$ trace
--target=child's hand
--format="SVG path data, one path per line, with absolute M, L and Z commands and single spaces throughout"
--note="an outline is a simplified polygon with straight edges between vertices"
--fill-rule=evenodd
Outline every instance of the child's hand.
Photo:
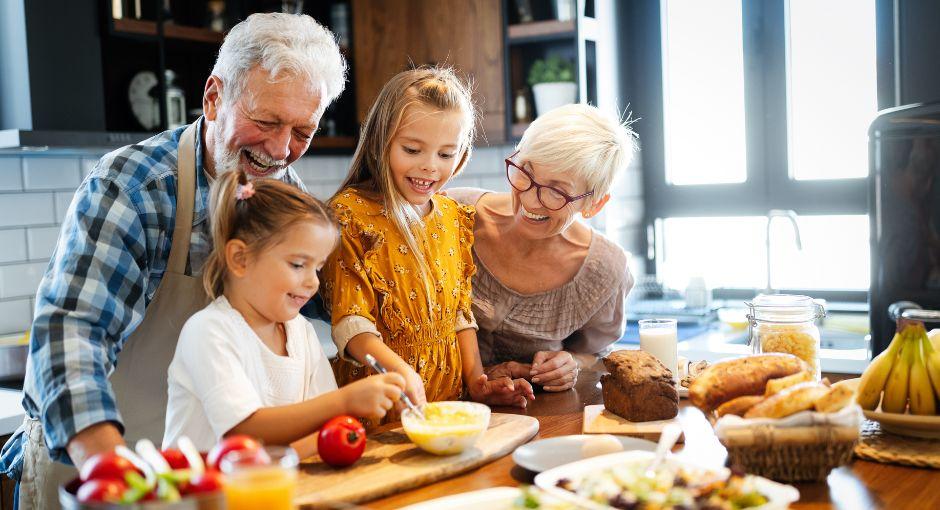
M 390 373 L 371 376 L 345 386 L 339 390 L 344 393 L 343 397 L 347 407 L 346 414 L 363 417 L 376 418 L 381 418 L 399 401 L 401 393 L 405 387 L 405 379 L 398 373 L 390 372 Z
M 403 377 L 405 384 L 405 392 L 411 400 L 414 405 L 419 406 L 423 405 L 427 403 L 424 384 L 423 380 L 409 364 L 402 363 L 394 370 Z M 403 409 L 405 406 L 403 402 L 398 402 L 398 409 Z
M 504 376 L 491 380 L 483 373 L 475 381 L 468 381 L 468 390 L 472 400 L 490 405 L 497 405 L 521 407 L 526 407 L 527 403 L 535 399 L 534 393 L 531 384 L 523 378 L 512 379 Z

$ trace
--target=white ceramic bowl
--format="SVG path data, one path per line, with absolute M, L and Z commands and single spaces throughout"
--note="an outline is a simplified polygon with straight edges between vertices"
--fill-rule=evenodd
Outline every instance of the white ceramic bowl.
M 458 454 L 475 444 L 487 429 L 490 417 L 490 407 L 479 403 L 458 401 L 446 401 L 426 404 L 422 409 L 427 419 L 423 420 L 408 409 L 401 414 L 402 427 L 410 440 L 423 450 L 436 455 L 449 455 Z
M 581 509 L 594 510 L 610 510 L 612 507 L 594 502 L 581 497 L 574 493 L 556 486 L 561 479 L 576 479 L 615 466 L 635 464 L 648 464 L 654 456 L 652 452 L 640 451 L 630 451 L 594 457 L 562 466 L 543 472 L 535 477 L 535 485 L 557 498 L 574 503 Z M 761 477 L 753 476 L 754 488 L 768 498 L 768 503 L 748 510 L 783 510 L 799 499 L 799 493 L 796 488 L 769 480 Z M 676 469 L 681 467 L 713 473 L 722 478 L 728 477 L 729 471 L 725 468 L 716 469 L 674 457 L 669 457 L 664 461 Z

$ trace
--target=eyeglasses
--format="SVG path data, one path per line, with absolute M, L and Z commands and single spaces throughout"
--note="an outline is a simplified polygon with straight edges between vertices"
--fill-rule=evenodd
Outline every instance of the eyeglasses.
M 519 192 L 525 192 L 535 187 L 538 200 L 542 206 L 549 210 L 556 211 L 562 209 L 568 204 L 589 196 L 593 195 L 593 190 L 573 197 L 563 191 L 551 186 L 541 184 L 535 181 L 530 171 L 518 165 L 512 160 L 518 153 L 518 151 L 505 159 L 507 178 L 511 186 Z

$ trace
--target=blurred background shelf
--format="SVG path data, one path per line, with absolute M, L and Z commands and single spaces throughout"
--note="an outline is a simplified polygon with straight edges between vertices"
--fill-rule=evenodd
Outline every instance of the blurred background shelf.
M 546 20 L 515 24 L 508 26 L 508 40 L 510 44 L 558 39 L 572 38 L 576 37 L 576 25 L 574 20 L 561 21 L 557 20 Z

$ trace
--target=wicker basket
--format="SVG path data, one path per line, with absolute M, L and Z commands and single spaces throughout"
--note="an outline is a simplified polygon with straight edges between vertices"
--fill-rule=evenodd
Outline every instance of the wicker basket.
M 823 425 L 782 428 L 767 424 L 724 431 L 718 438 L 728 451 L 728 466 L 781 482 L 824 481 L 832 469 L 850 462 L 853 456 L 853 451 L 859 437 L 858 427 Z

